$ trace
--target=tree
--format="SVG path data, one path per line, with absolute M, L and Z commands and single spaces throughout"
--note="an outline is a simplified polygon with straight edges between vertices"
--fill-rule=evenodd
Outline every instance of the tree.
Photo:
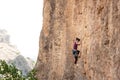
M 37 80 L 35 77 L 35 73 L 36 71 L 34 69 L 29 72 L 27 76 L 23 76 L 21 71 L 14 66 L 16 65 L 12 64 L 8 65 L 5 61 L 1 60 L 0 61 L 0 80 Z

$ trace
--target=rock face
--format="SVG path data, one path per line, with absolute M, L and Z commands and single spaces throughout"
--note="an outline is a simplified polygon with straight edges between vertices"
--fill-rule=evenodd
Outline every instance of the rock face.
M 120 80 L 120 0 L 44 0 L 44 9 L 43 22 L 43 26 L 40 37 L 40 45 L 38 58 L 36 66 L 38 80 Z M 81 52 L 81 58 L 79 58 L 78 62 L 78 66 L 74 65 L 73 61 L 74 59 L 72 54 L 73 38 L 74 40 L 76 36 L 77 37 L 81 38 L 81 47 L 80 45 L 79 49 Z

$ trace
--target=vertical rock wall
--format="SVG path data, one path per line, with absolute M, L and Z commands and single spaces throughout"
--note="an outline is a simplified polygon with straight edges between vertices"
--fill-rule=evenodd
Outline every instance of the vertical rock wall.
M 38 80 L 120 80 L 120 0 L 44 0 L 43 27 L 40 36 L 40 46 L 38 58 L 36 66 L 37 74 Z M 81 38 L 81 47 L 80 45 L 79 49 L 81 52 L 81 58 L 79 58 L 78 62 L 78 66 L 74 65 L 74 59 L 72 53 L 73 38 L 74 40 L 76 36 L 77 37 Z

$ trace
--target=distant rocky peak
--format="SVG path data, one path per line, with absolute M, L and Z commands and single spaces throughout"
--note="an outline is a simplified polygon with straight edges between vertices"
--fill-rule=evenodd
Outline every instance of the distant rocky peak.
M 0 29 L 0 44 L 1 42 L 4 43 L 9 43 L 10 41 L 10 36 L 5 29 Z
M 34 68 L 35 63 L 32 59 L 28 58 L 25 57 L 21 55 L 19 50 L 18 50 L 16 45 L 14 45 L 10 44 L 10 36 L 5 29 L 0 29 L 0 60 L 4 60 L 9 64 L 13 63 L 18 69 L 22 71 L 23 75 L 25 75 Z

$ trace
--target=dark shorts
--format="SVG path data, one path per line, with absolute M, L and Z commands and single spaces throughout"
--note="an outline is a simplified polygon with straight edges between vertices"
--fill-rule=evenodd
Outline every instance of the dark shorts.
M 78 57 L 78 56 L 80 52 L 79 50 L 73 50 L 75 49 L 72 50 L 74 57 Z

